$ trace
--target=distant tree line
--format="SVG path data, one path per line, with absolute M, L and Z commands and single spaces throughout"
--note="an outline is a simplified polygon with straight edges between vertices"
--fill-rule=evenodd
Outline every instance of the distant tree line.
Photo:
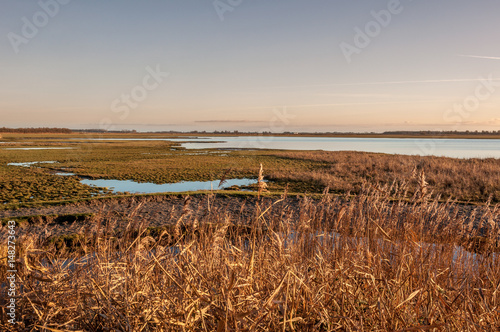
M 38 128 L 11 128 L 1 127 L 0 129 L 0 133 L 72 133 L 73 131 L 67 128 L 50 128 L 46 127 Z
M 73 129 L 73 132 L 78 133 L 137 133 L 137 131 L 135 130 L 125 130 L 127 129 L 121 130 L 114 130 L 96 129 Z
M 415 136 L 419 135 L 424 136 L 455 135 L 500 135 L 500 130 L 494 131 L 496 130 L 489 131 L 485 130 L 479 131 L 478 130 L 472 131 L 467 130 L 465 131 L 386 131 L 382 133 L 368 132 L 293 132 L 287 131 L 282 133 L 266 132 L 256 132 L 232 130 L 199 131 L 195 130 L 191 131 L 177 131 L 172 130 L 168 131 L 157 131 L 154 133 L 187 134 L 217 134 L 262 135 L 339 135 L 411 135 Z M 81 129 L 55 128 L 42 127 L 40 128 L 12 128 L 0 127 L 0 133 L 63 133 L 67 134 L 74 133 L 136 133 L 136 130 L 119 130 L 89 129 Z

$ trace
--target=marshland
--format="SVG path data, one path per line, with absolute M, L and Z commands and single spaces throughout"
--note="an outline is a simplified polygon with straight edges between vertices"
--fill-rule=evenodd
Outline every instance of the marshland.
M 155 136 L 140 134 L 104 135 L 105 140 L 89 140 L 81 134 L 4 134 L 0 157 L 1 279 L 6 281 L 8 220 L 16 221 L 17 316 L 20 323 L 15 330 L 66 331 L 464 331 L 496 331 L 500 329 L 500 159 L 471 159 L 342 151 L 338 152 L 258 149 L 185 149 L 182 136 L 164 135 L 178 140 L 120 140 L 116 138 L 145 138 Z M 137 194 L 83 184 L 81 180 L 130 180 L 140 183 L 164 184 L 185 181 L 212 181 L 217 184 L 208 190 L 172 193 Z M 6 296 L 2 296 L 1 330 L 11 330 L 6 313 Z M 254 179 L 250 185 L 223 187 L 230 179 Z

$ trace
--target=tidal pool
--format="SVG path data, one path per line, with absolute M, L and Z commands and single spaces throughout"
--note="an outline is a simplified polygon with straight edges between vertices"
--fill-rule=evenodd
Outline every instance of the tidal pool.
M 50 164 L 57 163 L 57 161 L 37 161 L 35 162 L 31 162 L 13 163 L 9 163 L 6 165 L 11 166 L 28 167 L 33 166 L 31 165 L 42 164 Z
M 146 193 L 181 192 L 187 191 L 210 190 L 214 190 L 225 189 L 234 186 L 247 186 L 259 182 L 255 179 L 242 178 L 244 179 L 228 179 L 219 187 L 220 180 L 208 181 L 186 181 L 175 183 L 158 184 L 152 183 L 141 183 L 130 180 L 91 179 L 80 179 L 81 184 L 97 187 L 108 188 L 114 193 L 121 192 L 127 192 L 135 194 Z M 57 161 L 37 161 L 35 162 L 9 163 L 6 165 L 22 167 L 30 167 L 39 164 L 50 164 L 57 163 Z M 77 174 L 69 172 L 60 171 L 53 174 L 60 176 L 78 176 Z
M 74 149 L 71 147 L 28 147 L 24 148 L 4 148 L 4 150 L 63 150 Z
M 215 190 L 228 188 L 232 186 L 245 186 L 257 183 L 257 179 L 251 179 L 245 178 L 243 179 L 229 179 L 224 182 L 222 186 L 219 187 L 220 180 L 201 182 L 203 181 L 187 181 L 175 183 L 160 184 L 148 183 L 141 183 L 130 180 L 115 180 L 99 179 L 95 180 L 87 179 L 80 180 L 80 183 L 92 186 L 108 188 L 114 192 L 127 192 L 136 194 L 143 193 L 183 192 L 186 191 L 211 190 L 211 189 Z

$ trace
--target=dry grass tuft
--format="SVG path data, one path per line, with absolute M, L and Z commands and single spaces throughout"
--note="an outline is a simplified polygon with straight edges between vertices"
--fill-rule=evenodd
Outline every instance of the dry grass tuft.
M 360 195 L 352 199 L 334 197 L 326 189 L 321 200 L 303 198 L 298 205 L 285 196 L 276 201 L 259 200 L 258 213 L 236 222 L 222 209 L 201 217 L 190 213 L 189 198 L 185 203 L 181 220 L 158 236 L 147 235 L 141 221 L 131 215 L 130 226 L 118 236 L 106 225 L 112 223 L 111 217 L 102 217 L 101 224 L 79 240 L 79 249 L 71 253 L 45 244 L 43 236 L 29 236 L 19 239 L 18 282 L 23 291 L 18 300 L 21 331 L 298 331 L 465 331 L 496 331 L 500 329 L 500 301 L 499 206 L 478 207 L 470 214 L 462 213 L 462 207 L 451 202 L 439 204 L 434 200 L 406 200 L 404 185 L 375 188 L 364 187 Z M 0 329 L 7 331 L 6 315 L 0 313 Z M 4 257 L 0 270 L 0 277 L 5 280 L 6 269 Z M 1 305 L 4 312 L 6 296 L 2 296 Z M 388 202 L 387 195 L 397 199 Z M 426 183 L 422 172 L 421 183 Z

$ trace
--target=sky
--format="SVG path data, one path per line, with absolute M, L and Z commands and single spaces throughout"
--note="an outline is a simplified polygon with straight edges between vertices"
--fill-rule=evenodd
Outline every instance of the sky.
M 297 131 L 319 132 L 332 131 L 380 132 L 390 130 L 500 130 L 500 21 L 498 15 L 500 4 L 497 0 L 197 0 L 105 0 L 0 0 L 0 127 L 53 127 L 110 129 L 135 129 L 139 131 L 178 130 L 229 130 L 270 132 Z

